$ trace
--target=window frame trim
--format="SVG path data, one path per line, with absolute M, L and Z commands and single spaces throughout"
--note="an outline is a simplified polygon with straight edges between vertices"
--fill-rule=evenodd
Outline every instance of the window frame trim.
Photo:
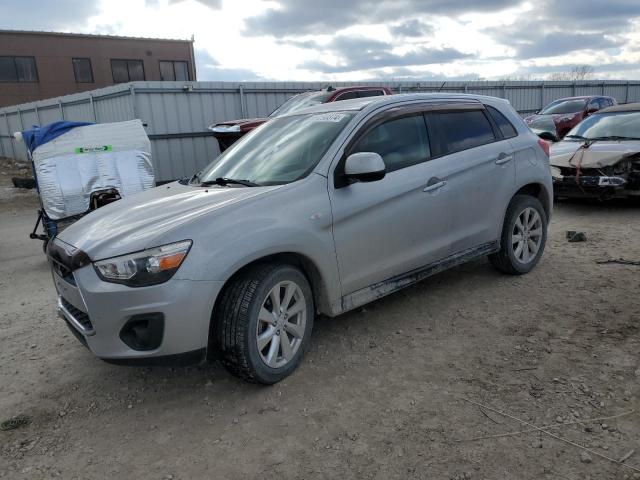
M 12 61 L 16 75 L 16 81 L 6 81 L 0 80 L 0 84 L 9 83 L 39 83 L 39 74 L 37 66 L 36 57 L 32 55 L 0 55 L 0 58 L 8 58 L 12 59 Z M 34 71 L 35 73 L 35 80 L 19 80 L 18 69 L 16 61 L 17 58 L 28 58 L 33 60 Z
M 409 116 L 418 115 L 422 115 L 425 123 L 431 156 L 419 163 L 424 163 L 438 157 L 434 156 L 434 135 L 437 134 L 432 128 L 426 120 L 425 113 L 436 109 L 448 108 L 454 110 L 458 110 L 477 109 L 479 102 L 460 101 L 462 102 L 433 102 L 415 103 L 393 106 L 375 114 L 364 122 L 351 137 L 344 146 L 342 155 L 336 164 L 333 170 L 333 180 L 335 189 L 344 188 L 352 183 L 346 177 L 344 173 L 344 164 L 352 149 L 362 137 L 374 128 L 387 121 Z M 412 165 L 418 165 L 418 163 Z
M 112 74 L 112 79 L 114 84 L 129 83 L 135 81 L 146 81 L 146 73 L 144 65 L 144 59 L 138 59 L 116 58 L 110 58 L 110 63 Z M 126 62 L 127 68 L 127 72 L 128 80 L 124 82 L 117 82 L 114 77 L 113 64 L 114 61 L 122 61 Z M 130 80 L 129 62 L 138 62 L 142 65 L 143 79 L 141 80 Z
M 72 68 L 74 73 L 74 77 L 75 83 L 86 84 L 91 83 L 95 83 L 95 78 L 94 76 L 92 63 L 90 57 L 72 57 Z M 89 68 L 91 76 L 91 81 L 79 81 L 76 74 L 75 64 L 74 61 L 76 60 L 87 60 L 89 63 Z
M 191 81 L 191 72 L 189 66 L 189 61 L 185 60 L 172 60 L 158 59 L 158 69 L 160 76 L 160 81 Z M 174 80 L 162 80 L 162 71 L 160 65 L 163 62 L 167 62 L 172 64 L 172 67 L 174 76 Z M 187 70 L 187 80 L 176 80 L 175 63 L 185 63 Z
M 466 109 L 466 111 L 481 111 L 491 128 L 494 136 L 494 140 L 489 142 L 450 152 L 446 151 L 446 143 L 441 122 L 438 116 L 441 114 L 451 113 L 456 110 L 446 109 L 433 111 L 427 113 L 434 118 L 432 122 L 427 122 L 427 124 L 431 124 L 436 133 L 437 145 L 437 155 L 434 155 L 429 159 L 432 160 L 450 155 L 454 155 L 463 152 L 495 143 L 506 140 L 494 123 L 484 104 L 472 109 Z

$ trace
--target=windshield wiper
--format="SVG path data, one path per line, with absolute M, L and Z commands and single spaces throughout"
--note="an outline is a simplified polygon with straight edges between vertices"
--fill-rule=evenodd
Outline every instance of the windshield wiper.
M 610 141 L 621 140 L 640 140 L 640 138 L 638 137 L 618 136 L 613 135 L 615 136 L 608 136 L 596 137 L 589 139 L 592 140 L 603 141 L 607 141 L 612 140 Z
M 235 179 L 224 177 L 219 177 L 214 180 L 201 182 L 200 185 L 204 187 L 214 185 L 218 185 L 225 186 L 231 184 L 237 184 L 249 187 L 256 187 L 260 185 L 243 179 Z
M 592 140 L 589 138 L 587 138 L 583 136 L 579 135 L 567 135 L 563 138 L 574 138 L 580 140 Z
M 193 183 L 198 180 L 199 180 L 199 176 L 201 172 L 197 172 L 191 177 L 190 178 L 186 177 L 183 178 L 178 182 L 184 185 L 189 185 Z

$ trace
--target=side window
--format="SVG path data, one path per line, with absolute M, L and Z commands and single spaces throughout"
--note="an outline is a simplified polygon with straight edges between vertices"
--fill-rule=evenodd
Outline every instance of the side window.
M 598 99 L 592 99 L 589 103 L 587 108 L 588 112 L 590 110 L 596 110 L 596 111 L 600 109 L 600 107 L 598 103 Z
M 342 94 L 337 97 L 334 101 L 339 101 L 353 99 L 358 98 L 358 92 L 356 91 L 350 91 Z
M 358 92 L 358 97 L 361 98 L 369 97 L 374 96 L 380 96 L 385 94 L 382 90 L 363 90 Z
M 506 139 L 511 138 L 517 136 L 517 132 L 515 128 L 511 122 L 499 111 L 495 108 L 490 106 L 486 106 L 487 110 L 491 116 L 501 132 L 503 137 Z
M 73 70 L 76 83 L 94 83 L 91 62 L 89 58 L 73 58 L 72 61 Z
M 189 81 L 188 66 L 187 62 L 183 61 L 159 61 L 160 76 L 162 81 Z
M 0 56 L 0 82 L 38 82 L 38 74 L 34 57 L 12 56 Z
M 111 59 L 112 74 L 114 83 L 120 83 L 145 79 L 143 63 L 142 60 L 123 60 Z
M 364 135 L 352 149 L 350 153 L 363 152 L 374 152 L 379 154 L 383 159 L 388 172 L 403 168 L 423 162 L 431 156 L 428 136 L 424 117 L 420 114 L 391 120 L 377 126 Z
M 599 98 L 601 99 L 598 99 L 599 108 L 602 109 L 606 108 L 610 106 L 610 102 L 609 99 L 603 98 Z
M 459 111 L 445 112 L 438 115 L 443 142 L 444 154 L 453 153 L 493 142 L 495 141 L 495 136 L 490 123 L 482 110 L 473 110 L 471 111 Z

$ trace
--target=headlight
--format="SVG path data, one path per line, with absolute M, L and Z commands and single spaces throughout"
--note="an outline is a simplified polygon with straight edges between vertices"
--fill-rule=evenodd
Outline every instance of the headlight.
M 169 280 L 178 269 L 185 258 L 192 244 L 192 240 L 186 240 L 138 252 L 94 262 L 94 267 L 100 278 L 106 282 L 118 283 L 134 287 L 155 285 Z

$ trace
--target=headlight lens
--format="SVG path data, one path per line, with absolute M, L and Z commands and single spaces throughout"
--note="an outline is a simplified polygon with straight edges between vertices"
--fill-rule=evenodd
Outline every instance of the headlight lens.
M 142 251 L 126 255 L 111 258 L 94 262 L 94 267 L 100 278 L 104 281 L 123 284 L 133 287 L 137 287 L 155 285 L 169 280 L 178 269 L 184 260 L 192 244 L 191 240 L 182 241 Z

